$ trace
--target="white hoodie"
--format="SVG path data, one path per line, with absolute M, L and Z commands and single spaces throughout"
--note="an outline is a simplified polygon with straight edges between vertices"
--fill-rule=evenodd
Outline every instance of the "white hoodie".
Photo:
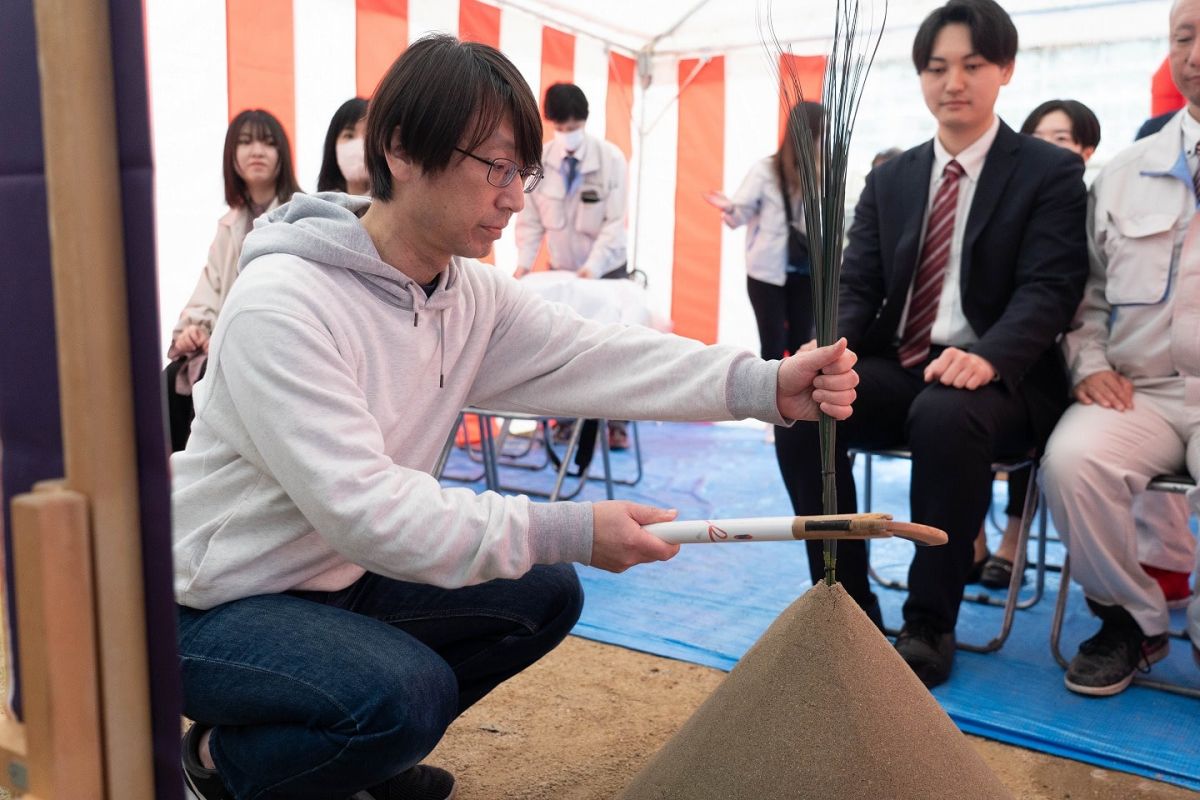
M 176 600 L 199 610 L 247 596 L 297 589 L 332 591 L 349 586 L 367 570 L 398 579 L 451 587 L 522 575 L 535 564 L 590 561 L 593 517 L 588 503 L 531 503 L 527 498 L 442 488 L 430 473 L 461 408 L 469 405 L 549 415 L 676 420 L 755 418 L 782 424 L 775 402 L 777 362 L 763 362 L 749 353 L 631 327 L 588 322 L 564 306 L 539 300 L 511 278 L 475 260 L 453 258 L 430 297 L 412 280 L 382 261 L 359 218 L 371 201 L 332 193 L 300 196 L 260 219 L 244 244 L 240 274 L 222 310 L 211 341 L 207 375 L 194 389 L 196 417 L 187 449 L 172 456 Z

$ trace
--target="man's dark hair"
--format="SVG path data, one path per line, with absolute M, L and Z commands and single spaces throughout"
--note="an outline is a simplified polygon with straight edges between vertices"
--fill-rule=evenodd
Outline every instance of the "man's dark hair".
M 969 27 L 973 51 L 995 65 L 1006 66 L 1014 62 L 1018 47 L 1018 35 L 1014 24 L 1006 11 L 993 0 L 951 0 L 943 6 L 930 13 L 922 23 L 914 39 L 912 55 L 914 65 L 918 73 L 922 72 L 928 65 L 935 40 L 941 29 L 947 24 L 960 23 Z
M 557 123 L 563 123 L 572 120 L 586 120 L 589 112 L 588 102 L 583 92 L 577 85 L 566 83 L 557 83 L 550 86 L 545 94 L 544 109 L 546 120 Z
M 1061 111 L 1070 119 L 1072 136 L 1081 147 L 1094 148 L 1098 146 L 1101 136 L 1100 122 L 1090 108 L 1078 101 L 1067 99 L 1054 99 L 1045 102 L 1036 107 L 1025 120 L 1019 131 L 1023 134 L 1032 135 L 1043 118 L 1048 114 L 1055 111 Z
M 489 138 L 506 118 L 513 128 L 517 159 L 524 166 L 541 166 L 542 128 L 535 98 L 517 68 L 495 48 L 476 42 L 464 42 L 443 33 L 419 38 L 394 62 L 377 87 L 369 107 L 364 148 L 374 199 L 389 201 L 393 194 L 392 176 L 385 157 L 394 132 L 398 132 L 400 149 L 426 173 L 435 174 L 445 170 L 456 153 L 456 146 L 471 152 Z
M 323 146 L 323 156 L 317 184 L 317 192 L 330 191 L 347 192 L 347 181 L 338 164 L 336 152 L 339 137 L 344 130 L 353 129 L 356 124 L 367 115 L 368 103 L 364 98 L 354 97 L 344 102 L 335 112 L 329 124 Z
M 279 203 L 286 203 L 300 190 L 294 171 L 289 139 L 282 125 L 274 115 L 262 109 L 249 109 L 241 112 L 230 122 L 225 139 L 223 158 L 223 172 L 226 203 L 232 208 L 248 207 L 252 203 L 246 182 L 236 171 L 236 154 L 239 140 L 243 132 L 247 133 L 253 141 L 262 141 L 275 148 L 278 154 L 278 168 L 275 184 L 275 195 Z

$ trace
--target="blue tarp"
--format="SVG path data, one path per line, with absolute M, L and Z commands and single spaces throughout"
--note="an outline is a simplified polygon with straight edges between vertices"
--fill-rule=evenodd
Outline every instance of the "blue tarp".
M 1067 691 L 1048 645 L 1058 575 L 1050 573 L 1044 599 L 1030 610 L 1017 612 L 1011 636 L 1000 652 L 985 655 L 959 652 L 951 680 L 932 692 L 962 730 L 989 738 L 1200 790 L 1200 701 L 1136 686 L 1113 698 L 1085 698 Z M 804 547 L 796 542 L 686 546 L 671 562 L 639 566 L 621 575 L 581 567 L 587 599 L 576 635 L 649 653 L 728 670 L 788 604 L 810 587 Z M 637 488 L 619 487 L 617 497 L 679 508 L 682 518 L 768 516 L 791 513 L 770 446 L 762 429 L 707 425 L 641 424 L 647 475 Z M 875 460 L 874 506 L 907 519 L 908 464 L 900 460 Z M 1189 642 L 1175 639 L 1168 659 L 1153 666 L 1153 677 L 1200 688 L 1200 671 L 1192 662 Z M 999 630 L 1002 609 L 964 603 L 958 630 L 959 638 L 982 643 Z M 1068 657 L 1096 627 L 1077 587 L 1071 592 L 1062 646 Z M 905 542 L 875 543 L 871 562 L 884 577 L 904 578 L 912 547 Z M 888 625 L 900 625 L 902 592 L 877 589 Z M 503 471 L 503 475 L 535 485 L 550 483 L 550 476 Z M 623 453 L 614 459 L 614 471 L 630 474 L 632 458 Z M 596 481 L 584 489 L 586 499 L 603 499 L 602 485 Z M 1049 561 L 1061 564 L 1061 547 L 1050 545 Z M 1003 507 L 1003 483 L 997 483 L 997 515 Z M 1174 613 L 1172 627 L 1183 627 L 1182 611 Z M 459 454 L 451 466 L 465 469 Z

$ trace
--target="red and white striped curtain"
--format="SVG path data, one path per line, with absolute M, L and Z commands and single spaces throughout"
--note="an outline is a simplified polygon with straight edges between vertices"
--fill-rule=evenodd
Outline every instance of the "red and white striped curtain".
M 633 265 L 648 274 L 651 302 L 656 312 L 673 320 L 678 333 L 705 341 L 737 344 L 757 350 L 757 337 L 745 291 L 744 230 L 728 231 L 701 194 L 711 188 L 733 193 L 753 162 L 777 149 L 782 126 L 781 87 L 761 52 L 751 50 L 702 59 L 653 58 L 648 89 L 637 79 L 635 55 L 587 35 L 569 32 L 522 11 L 477 0 L 238 0 L 183 4 L 168 0 L 146 0 L 156 174 L 161 310 L 164 340 L 199 274 L 222 207 L 221 150 L 227 121 L 244 108 L 262 107 L 279 116 L 290 137 L 300 186 L 314 191 L 324 135 L 333 110 L 353 95 L 368 97 L 389 65 L 412 41 L 434 30 L 497 46 L 519 67 L 539 101 L 550 83 L 567 81 L 579 84 L 589 99 L 588 131 L 616 143 L 630 159 L 630 245 Z M 823 57 L 794 59 L 808 97 L 819 97 Z M 511 227 L 494 249 L 497 268 L 513 270 L 517 253 Z

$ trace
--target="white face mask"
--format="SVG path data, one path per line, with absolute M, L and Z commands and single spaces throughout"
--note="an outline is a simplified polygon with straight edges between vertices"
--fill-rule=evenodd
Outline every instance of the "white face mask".
M 348 184 L 358 182 L 366 181 L 368 177 L 365 162 L 363 139 L 359 138 L 354 138 L 338 142 L 336 146 L 336 158 L 338 166 Z
M 570 152 L 576 151 L 582 146 L 584 138 L 584 128 L 579 128 L 570 132 L 559 131 L 555 131 L 554 138 L 562 145 L 564 149 Z

